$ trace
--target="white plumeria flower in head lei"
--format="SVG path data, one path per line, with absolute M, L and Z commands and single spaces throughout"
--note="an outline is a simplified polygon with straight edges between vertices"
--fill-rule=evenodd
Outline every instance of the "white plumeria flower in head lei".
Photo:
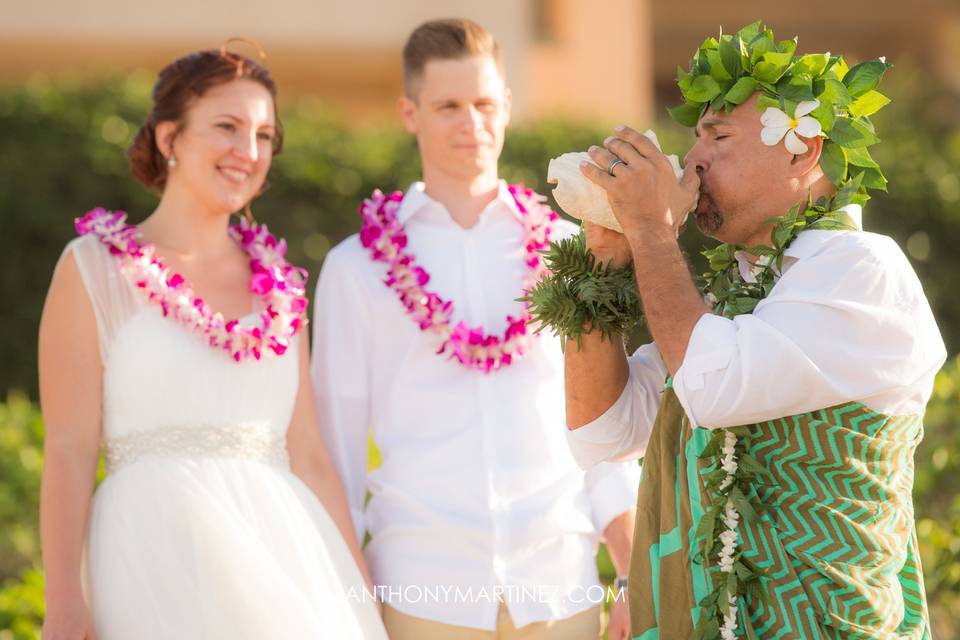
M 763 143 L 769 146 L 775 146 L 783 139 L 787 150 L 796 155 L 806 152 L 808 147 L 798 136 L 809 138 L 820 135 L 822 127 L 820 122 L 808 114 L 818 108 L 820 104 L 818 100 L 799 102 L 792 118 L 783 111 L 773 107 L 768 107 L 761 116 L 762 131 L 761 136 Z

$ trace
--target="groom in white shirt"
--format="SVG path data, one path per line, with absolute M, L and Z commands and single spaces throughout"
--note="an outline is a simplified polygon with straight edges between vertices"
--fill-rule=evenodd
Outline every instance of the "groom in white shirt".
M 390 636 L 395 640 L 510 638 L 582 639 L 599 637 L 604 599 L 618 593 L 600 587 L 595 560 L 598 542 L 604 539 L 619 576 L 628 574 L 639 471 L 635 463 L 602 464 L 585 473 L 574 462 L 564 437 L 563 357 L 557 340 L 520 330 L 525 311 L 520 301 L 544 236 L 530 226 L 531 217 L 544 211 L 498 178 L 498 161 L 511 108 L 497 45 L 487 30 L 465 19 L 427 22 L 412 32 L 403 51 L 406 95 L 399 100 L 401 119 L 418 140 L 424 180 L 391 200 L 366 203 L 364 231 L 345 240 L 328 254 L 320 276 L 315 300 L 313 372 L 324 438 L 343 478 L 359 539 L 371 534 L 365 550 Z M 611 603 L 610 638 L 630 637 L 625 593 Z M 383 465 L 367 473 L 368 430 L 382 451 Z M 551 239 L 576 232 L 568 222 L 551 221 Z

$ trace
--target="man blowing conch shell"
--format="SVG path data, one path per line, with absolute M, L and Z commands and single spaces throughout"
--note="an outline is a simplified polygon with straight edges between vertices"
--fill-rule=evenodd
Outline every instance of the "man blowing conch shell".
M 585 224 L 585 245 L 599 262 L 633 270 L 645 321 L 655 341 L 626 356 L 623 341 L 592 330 L 568 342 L 565 352 L 567 438 L 577 462 L 586 470 L 599 462 L 643 458 L 629 585 L 631 635 L 640 638 L 816 638 L 927 639 L 930 633 L 911 497 L 915 449 L 923 435 L 923 411 L 947 352 L 914 268 L 893 239 L 862 228 L 867 189 L 885 189 L 886 181 L 869 148 L 879 142 L 869 116 L 889 102 L 876 88 L 888 65 L 882 58 L 848 66 L 842 57 L 825 53 L 795 54 L 796 40 L 779 40 L 758 22 L 736 32 L 705 40 L 677 82 L 685 100 L 670 115 L 697 132 L 682 179 L 650 138 L 621 125 L 577 167 L 596 187 L 584 186 L 571 171 L 552 167 L 562 207 L 604 226 Z M 675 235 L 699 196 L 694 212 L 698 230 L 724 243 L 706 252 L 710 265 L 700 284 L 693 279 Z M 580 305 L 577 291 L 556 289 L 556 307 Z M 606 280 L 592 272 L 591 295 Z M 590 308 L 575 320 L 591 327 Z

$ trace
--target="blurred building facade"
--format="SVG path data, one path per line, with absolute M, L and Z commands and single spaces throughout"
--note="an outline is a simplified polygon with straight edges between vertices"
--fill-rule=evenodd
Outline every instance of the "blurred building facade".
M 831 50 L 855 59 L 885 55 L 894 62 L 904 59 L 933 70 L 960 87 L 960 4 L 955 0 L 846 0 L 808 0 L 803 3 L 776 3 L 745 0 L 678 2 L 671 0 L 459 0 L 277 0 L 273 2 L 169 0 L 163 4 L 133 3 L 128 0 L 39 0 L 33 4 L 0 0 L 0 81 L 16 81 L 35 73 L 101 74 L 140 68 L 154 72 L 171 59 L 193 49 L 217 46 L 229 36 L 241 35 L 257 39 L 269 53 L 267 64 L 279 82 L 283 95 L 314 95 L 330 103 L 350 121 L 360 123 L 391 119 L 401 87 L 400 47 L 409 31 L 427 18 L 467 16 L 488 27 L 501 42 L 518 120 L 557 115 L 645 123 L 660 105 L 677 100 L 673 81 L 677 65 L 685 65 L 702 38 L 723 29 L 728 32 L 761 18 L 782 37 L 801 36 L 800 51 Z
M 645 0 L 618 0 L 557 2 L 550 0 L 363 0 L 275 0 L 271 2 L 169 0 L 161 4 L 130 2 L 126 0 L 41 0 L 31 5 L 0 0 L 0 79 L 15 79 L 36 71 L 98 73 L 135 68 L 158 70 L 166 61 L 193 49 L 219 46 L 228 36 L 241 35 L 256 39 L 268 53 L 267 63 L 285 95 L 315 95 L 333 104 L 351 119 L 362 121 L 394 116 L 396 98 L 402 90 L 400 50 L 409 31 L 430 18 L 464 16 L 475 20 L 493 32 L 503 50 L 508 80 L 514 95 L 515 115 L 521 119 L 548 115 L 597 116 L 615 119 L 648 117 L 652 98 L 649 3 Z

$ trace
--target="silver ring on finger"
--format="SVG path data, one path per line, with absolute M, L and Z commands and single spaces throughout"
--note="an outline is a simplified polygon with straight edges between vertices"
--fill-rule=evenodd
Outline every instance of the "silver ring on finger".
M 607 168 L 607 173 L 611 176 L 615 177 L 613 172 L 616 166 L 620 164 L 627 165 L 624 161 L 617 157 L 614 158 L 609 164 Z

